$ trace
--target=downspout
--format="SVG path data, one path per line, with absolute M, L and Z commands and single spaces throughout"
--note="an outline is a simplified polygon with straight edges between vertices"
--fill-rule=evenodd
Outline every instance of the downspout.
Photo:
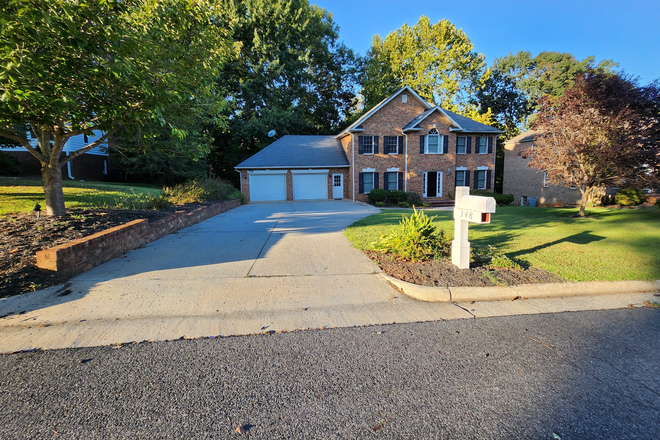
M 408 140 L 407 135 L 408 134 L 404 133 L 405 139 L 405 160 L 404 189 L 407 193 L 408 169 Z
M 71 165 L 71 161 L 68 161 L 67 164 L 67 168 L 68 178 L 71 180 L 75 180 L 73 176 L 72 177 Z M 66 144 L 64 148 L 66 156 L 68 157 L 70 152 L 69 150 L 69 146 L 67 145 Z
M 351 134 L 352 142 L 352 201 L 355 201 L 355 153 L 354 136 L 355 135 Z

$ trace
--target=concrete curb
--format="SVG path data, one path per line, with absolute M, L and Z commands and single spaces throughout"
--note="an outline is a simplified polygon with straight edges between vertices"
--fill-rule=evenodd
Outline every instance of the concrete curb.
M 626 293 L 633 293 L 655 291 L 660 291 L 660 280 L 652 281 L 612 281 L 575 282 L 544 284 L 531 284 L 503 287 L 431 287 L 417 285 L 396 279 L 384 273 L 380 273 L 385 279 L 403 293 L 417 300 L 429 302 L 460 302 L 510 300 L 517 297 L 524 299 L 533 298 L 560 297 Z

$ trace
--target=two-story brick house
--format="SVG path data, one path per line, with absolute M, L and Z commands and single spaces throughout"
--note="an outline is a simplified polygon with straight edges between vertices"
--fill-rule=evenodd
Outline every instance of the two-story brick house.
M 454 187 L 466 185 L 476 189 L 492 189 L 495 154 L 495 138 L 500 131 L 428 103 L 407 85 L 370 110 L 354 123 L 336 136 L 285 136 L 235 167 L 241 174 L 241 189 L 249 201 L 268 200 L 291 200 L 339 198 L 366 201 L 368 193 L 374 188 L 395 189 L 416 192 L 431 201 L 454 193 Z

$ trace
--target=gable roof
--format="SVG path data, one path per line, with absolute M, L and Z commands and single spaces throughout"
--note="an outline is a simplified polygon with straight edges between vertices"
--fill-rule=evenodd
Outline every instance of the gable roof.
M 513 144 L 520 143 L 533 142 L 536 138 L 539 132 L 534 130 L 530 130 L 528 131 L 523 133 L 513 138 L 506 141 L 505 140 L 505 144 Z
M 337 135 L 336 137 L 339 138 L 343 137 L 350 132 L 355 131 L 362 131 L 363 129 L 360 125 L 376 112 L 379 110 L 397 96 L 404 91 L 407 91 L 420 101 L 427 109 L 431 108 L 432 106 L 417 94 L 413 89 L 406 85 L 402 88 L 387 98 L 383 100 L 378 104 L 362 116 L 356 121 Z
M 340 141 L 333 136 L 295 135 L 285 135 L 233 168 L 235 169 L 284 168 L 323 168 L 348 167 L 349 163 Z
M 502 133 L 502 131 L 496 128 L 478 122 L 437 106 L 435 106 L 418 115 L 403 127 L 402 132 L 418 131 L 422 129 L 418 127 L 421 122 L 434 112 L 437 111 L 447 118 L 454 126 L 454 127 L 449 130 L 456 132 L 473 133 Z

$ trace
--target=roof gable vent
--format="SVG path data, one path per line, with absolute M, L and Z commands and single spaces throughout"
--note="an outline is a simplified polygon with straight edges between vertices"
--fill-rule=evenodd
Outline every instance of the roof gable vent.
M 407 94 L 402 94 L 402 103 L 407 103 Z

